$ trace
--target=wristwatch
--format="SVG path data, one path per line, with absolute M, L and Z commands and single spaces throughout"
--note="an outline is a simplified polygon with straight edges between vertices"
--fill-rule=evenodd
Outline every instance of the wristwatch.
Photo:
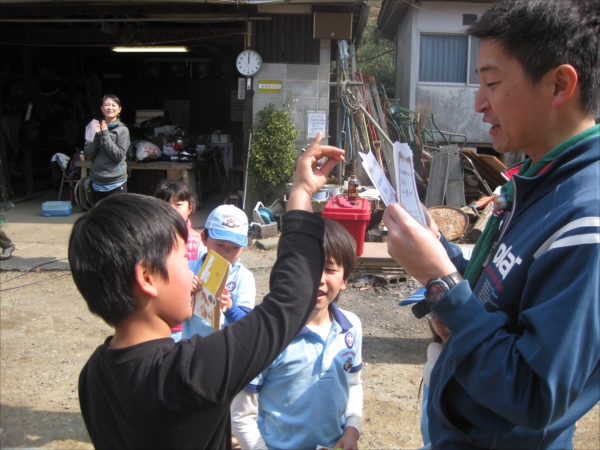
M 412 311 L 416 318 L 421 318 L 430 312 L 430 307 L 442 298 L 455 286 L 463 280 L 462 276 L 459 272 L 455 272 L 446 276 L 429 280 L 426 286 L 425 293 L 425 299 L 416 304 L 412 307 Z

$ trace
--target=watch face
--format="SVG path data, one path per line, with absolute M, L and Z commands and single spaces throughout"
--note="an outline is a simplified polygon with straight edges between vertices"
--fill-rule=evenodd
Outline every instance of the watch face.
M 431 300 L 437 302 L 447 294 L 449 290 L 446 285 L 442 282 L 432 282 L 427 288 L 427 294 Z
M 257 73 L 260 69 L 262 62 L 260 55 L 256 52 L 251 50 L 246 50 L 241 53 L 237 58 L 236 62 L 236 66 L 240 74 L 247 76 L 251 76 Z

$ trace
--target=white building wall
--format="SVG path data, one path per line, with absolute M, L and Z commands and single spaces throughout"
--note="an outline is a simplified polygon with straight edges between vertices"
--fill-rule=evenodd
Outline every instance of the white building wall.
M 489 129 L 482 121 L 482 115 L 474 111 L 474 102 L 478 87 L 465 84 L 433 83 L 419 83 L 419 63 L 420 33 L 466 34 L 467 26 L 462 25 L 463 14 L 482 14 L 492 5 L 464 2 L 428 2 L 422 1 L 418 8 L 411 5 L 407 14 L 399 27 L 398 36 L 406 36 L 410 30 L 410 39 L 402 38 L 407 42 L 411 41 L 410 63 L 404 71 L 409 71 L 409 76 L 403 75 L 400 88 L 397 92 L 405 93 L 408 88 L 410 101 L 407 107 L 412 110 L 416 110 L 417 104 L 430 104 L 436 123 L 441 130 L 466 135 L 471 144 L 491 145 L 492 141 L 488 133 Z M 408 51 L 399 45 L 398 56 L 404 58 Z
M 301 148 L 307 147 L 311 140 L 307 140 L 307 123 L 308 111 L 318 110 L 326 112 L 329 119 L 329 90 L 330 68 L 330 52 L 331 40 L 320 39 L 320 64 L 294 64 L 272 63 L 264 64 L 260 71 L 253 77 L 253 89 L 255 93 L 253 104 L 253 123 L 256 123 L 256 113 L 271 103 L 279 110 L 287 100 L 291 110 L 291 117 L 296 128 L 300 133 L 295 145 L 300 153 Z M 282 81 L 282 90 L 278 93 L 259 93 L 259 80 L 277 80 Z M 328 144 L 327 132 L 320 143 Z

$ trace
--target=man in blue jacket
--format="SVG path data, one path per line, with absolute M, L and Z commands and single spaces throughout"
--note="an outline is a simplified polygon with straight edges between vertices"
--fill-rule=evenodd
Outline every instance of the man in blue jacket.
M 474 106 L 489 126 L 495 150 L 501 153 L 523 150 L 529 159 L 508 170 L 513 175 L 495 201 L 494 215 L 478 242 L 468 266 L 460 251 L 440 234 L 433 223 L 426 229 L 397 204 L 390 205 L 384 214 L 390 255 L 427 288 L 426 300 L 414 309 L 417 317 L 431 311 L 441 318 L 452 333 L 432 372 L 428 411 L 432 448 L 571 449 L 575 423 L 600 400 L 600 126 L 594 123 L 600 89 L 600 10 L 595 0 L 504 0 L 495 4 L 468 31 L 482 40 L 477 69 L 481 82 Z

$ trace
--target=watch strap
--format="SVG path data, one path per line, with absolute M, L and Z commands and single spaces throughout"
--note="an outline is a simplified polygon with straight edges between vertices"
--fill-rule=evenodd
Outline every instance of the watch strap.
M 426 289 L 425 294 L 425 299 L 422 300 L 414 305 L 412 308 L 413 315 L 418 319 L 423 317 L 430 312 L 430 308 L 435 302 L 428 298 L 427 291 Z M 441 280 L 448 286 L 449 290 L 451 289 L 463 280 L 462 276 L 459 272 L 455 272 L 440 278 L 436 278 L 431 280 L 427 283 L 427 287 L 432 281 Z
M 430 307 L 429 302 L 425 299 L 424 299 L 413 305 L 411 309 L 414 316 L 418 319 L 420 319 L 426 315 L 430 312 Z
M 451 289 L 462 281 L 464 280 L 462 276 L 459 272 L 455 272 L 441 278 L 449 287 Z

